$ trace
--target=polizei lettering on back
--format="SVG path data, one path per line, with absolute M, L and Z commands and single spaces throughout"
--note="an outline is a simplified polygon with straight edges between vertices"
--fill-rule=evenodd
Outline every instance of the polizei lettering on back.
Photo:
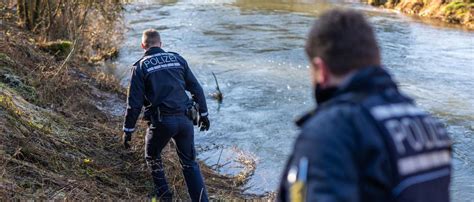
M 157 70 L 172 68 L 180 68 L 181 66 L 176 56 L 170 53 L 160 53 L 152 55 L 143 58 L 141 63 L 146 71 L 150 73 Z
M 389 134 L 394 145 L 398 157 L 397 162 L 398 170 L 400 175 L 405 176 L 443 166 L 449 165 L 451 160 L 449 148 L 451 144 L 450 140 L 445 129 L 441 123 L 435 119 L 429 116 L 422 110 L 410 103 L 401 103 L 399 104 L 392 104 L 373 107 L 370 111 L 372 115 L 386 130 Z

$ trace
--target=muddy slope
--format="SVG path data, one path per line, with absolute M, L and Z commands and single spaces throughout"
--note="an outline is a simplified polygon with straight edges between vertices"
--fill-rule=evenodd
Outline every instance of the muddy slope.
M 18 27 L 13 13 L 7 10 L 0 10 L 0 93 L 0 199 L 79 199 L 83 200 L 106 199 L 144 199 L 152 189 L 151 179 L 143 157 L 143 134 L 144 123 L 140 123 L 142 130 L 134 134 L 133 141 L 134 148 L 125 151 L 120 143 L 122 112 L 125 95 L 124 90 L 113 78 L 95 70 L 94 66 L 88 65 L 87 61 L 79 59 L 69 60 L 67 65 L 63 65 L 64 60 L 46 51 L 36 42 L 35 35 Z M 239 176 L 223 176 L 201 163 L 202 168 L 211 197 L 219 199 L 237 199 L 250 196 L 242 196 L 242 186 L 253 172 L 244 170 Z M 186 188 L 181 173 L 181 167 L 174 151 L 174 145 L 170 144 L 164 155 L 168 177 L 178 199 L 187 200 Z

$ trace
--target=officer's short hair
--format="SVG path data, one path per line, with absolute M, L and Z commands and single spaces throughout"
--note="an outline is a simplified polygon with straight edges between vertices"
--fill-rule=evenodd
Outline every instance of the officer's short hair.
M 335 75 L 341 76 L 346 74 L 353 70 L 373 65 L 380 65 L 380 51 L 372 28 L 361 13 L 353 10 L 347 10 L 335 9 L 326 12 L 315 22 L 309 34 L 306 46 L 306 52 L 311 60 L 316 57 L 322 58 L 328 66 L 330 72 Z
M 159 32 L 154 29 L 148 29 L 144 31 L 142 37 L 142 43 L 146 46 L 155 45 L 160 43 L 161 42 L 161 38 Z

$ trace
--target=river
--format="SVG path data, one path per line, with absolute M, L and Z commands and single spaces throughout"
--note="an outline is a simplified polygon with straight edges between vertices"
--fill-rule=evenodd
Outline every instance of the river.
M 232 174 L 239 171 L 238 165 L 234 163 L 227 164 L 237 152 L 251 155 L 257 162 L 257 167 L 253 176 L 247 184 L 247 193 L 262 193 L 276 190 L 282 169 L 298 132 L 292 121 L 314 105 L 307 60 L 303 50 L 306 34 L 316 16 L 327 8 L 350 7 L 364 12 L 374 26 L 382 49 L 383 63 L 394 75 L 404 92 L 416 98 L 418 104 L 444 121 L 454 141 L 454 174 L 451 188 L 453 201 L 474 201 L 474 118 L 474 33 L 445 25 L 430 24 L 395 12 L 373 8 L 355 1 L 269 0 L 258 1 L 246 0 L 224 0 L 142 1 L 138 0 L 126 6 L 125 15 L 126 30 L 118 59 L 109 65 L 124 86 L 129 80 L 129 67 L 144 53 L 140 48 L 141 31 L 148 28 L 155 28 L 161 32 L 165 50 L 177 52 L 186 58 L 196 76 L 201 82 L 206 93 L 214 92 L 215 84 L 211 72 L 216 72 L 225 99 L 221 105 L 209 98 L 208 102 L 211 121 L 211 130 L 207 132 L 196 132 L 196 142 L 203 148 L 198 156 L 212 166 L 218 162 L 225 165 L 220 172 Z

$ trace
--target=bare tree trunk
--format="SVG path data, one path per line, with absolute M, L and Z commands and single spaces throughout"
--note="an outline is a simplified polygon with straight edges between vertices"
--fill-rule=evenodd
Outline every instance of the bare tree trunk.
M 50 40 L 52 31 L 51 28 L 54 23 L 58 21 L 57 20 L 56 18 L 61 11 L 62 0 L 47 0 L 48 4 L 48 15 L 49 19 L 45 29 L 47 35 L 46 39 L 49 40 Z M 55 3 L 56 1 L 56 5 Z M 54 7 L 54 11 L 53 9 Z
M 46 15 L 47 21 L 47 23 L 46 21 L 44 32 L 45 30 L 45 35 L 44 39 L 47 40 L 49 40 L 49 29 L 51 25 L 52 21 L 52 17 L 53 13 L 52 14 L 51 0 L 46 0 L 46 9 L 47 17 Z
M 31 3 L 30 1 L 30 5 L 27 0 L 25 0 L 23 1 L 24 13 L 24 21 L 27 28 L 27 29 L 31 30 L 32 28 L 32 24 L 31 20 L 30 15 L 29 16 Z
M 25 13 L 25 0 L 18 0 L 17 5 L 17 12 L 20 22 L 20 24 L 24 24 L 26 20 Z
M 32 10 L 33 8 L 32 15 L 32 25 L 35 26 L 36 26 L 39 21 L 40 13 L 41 4 L 41 0 L 35 0 L 34 7 L 32 4 Z

